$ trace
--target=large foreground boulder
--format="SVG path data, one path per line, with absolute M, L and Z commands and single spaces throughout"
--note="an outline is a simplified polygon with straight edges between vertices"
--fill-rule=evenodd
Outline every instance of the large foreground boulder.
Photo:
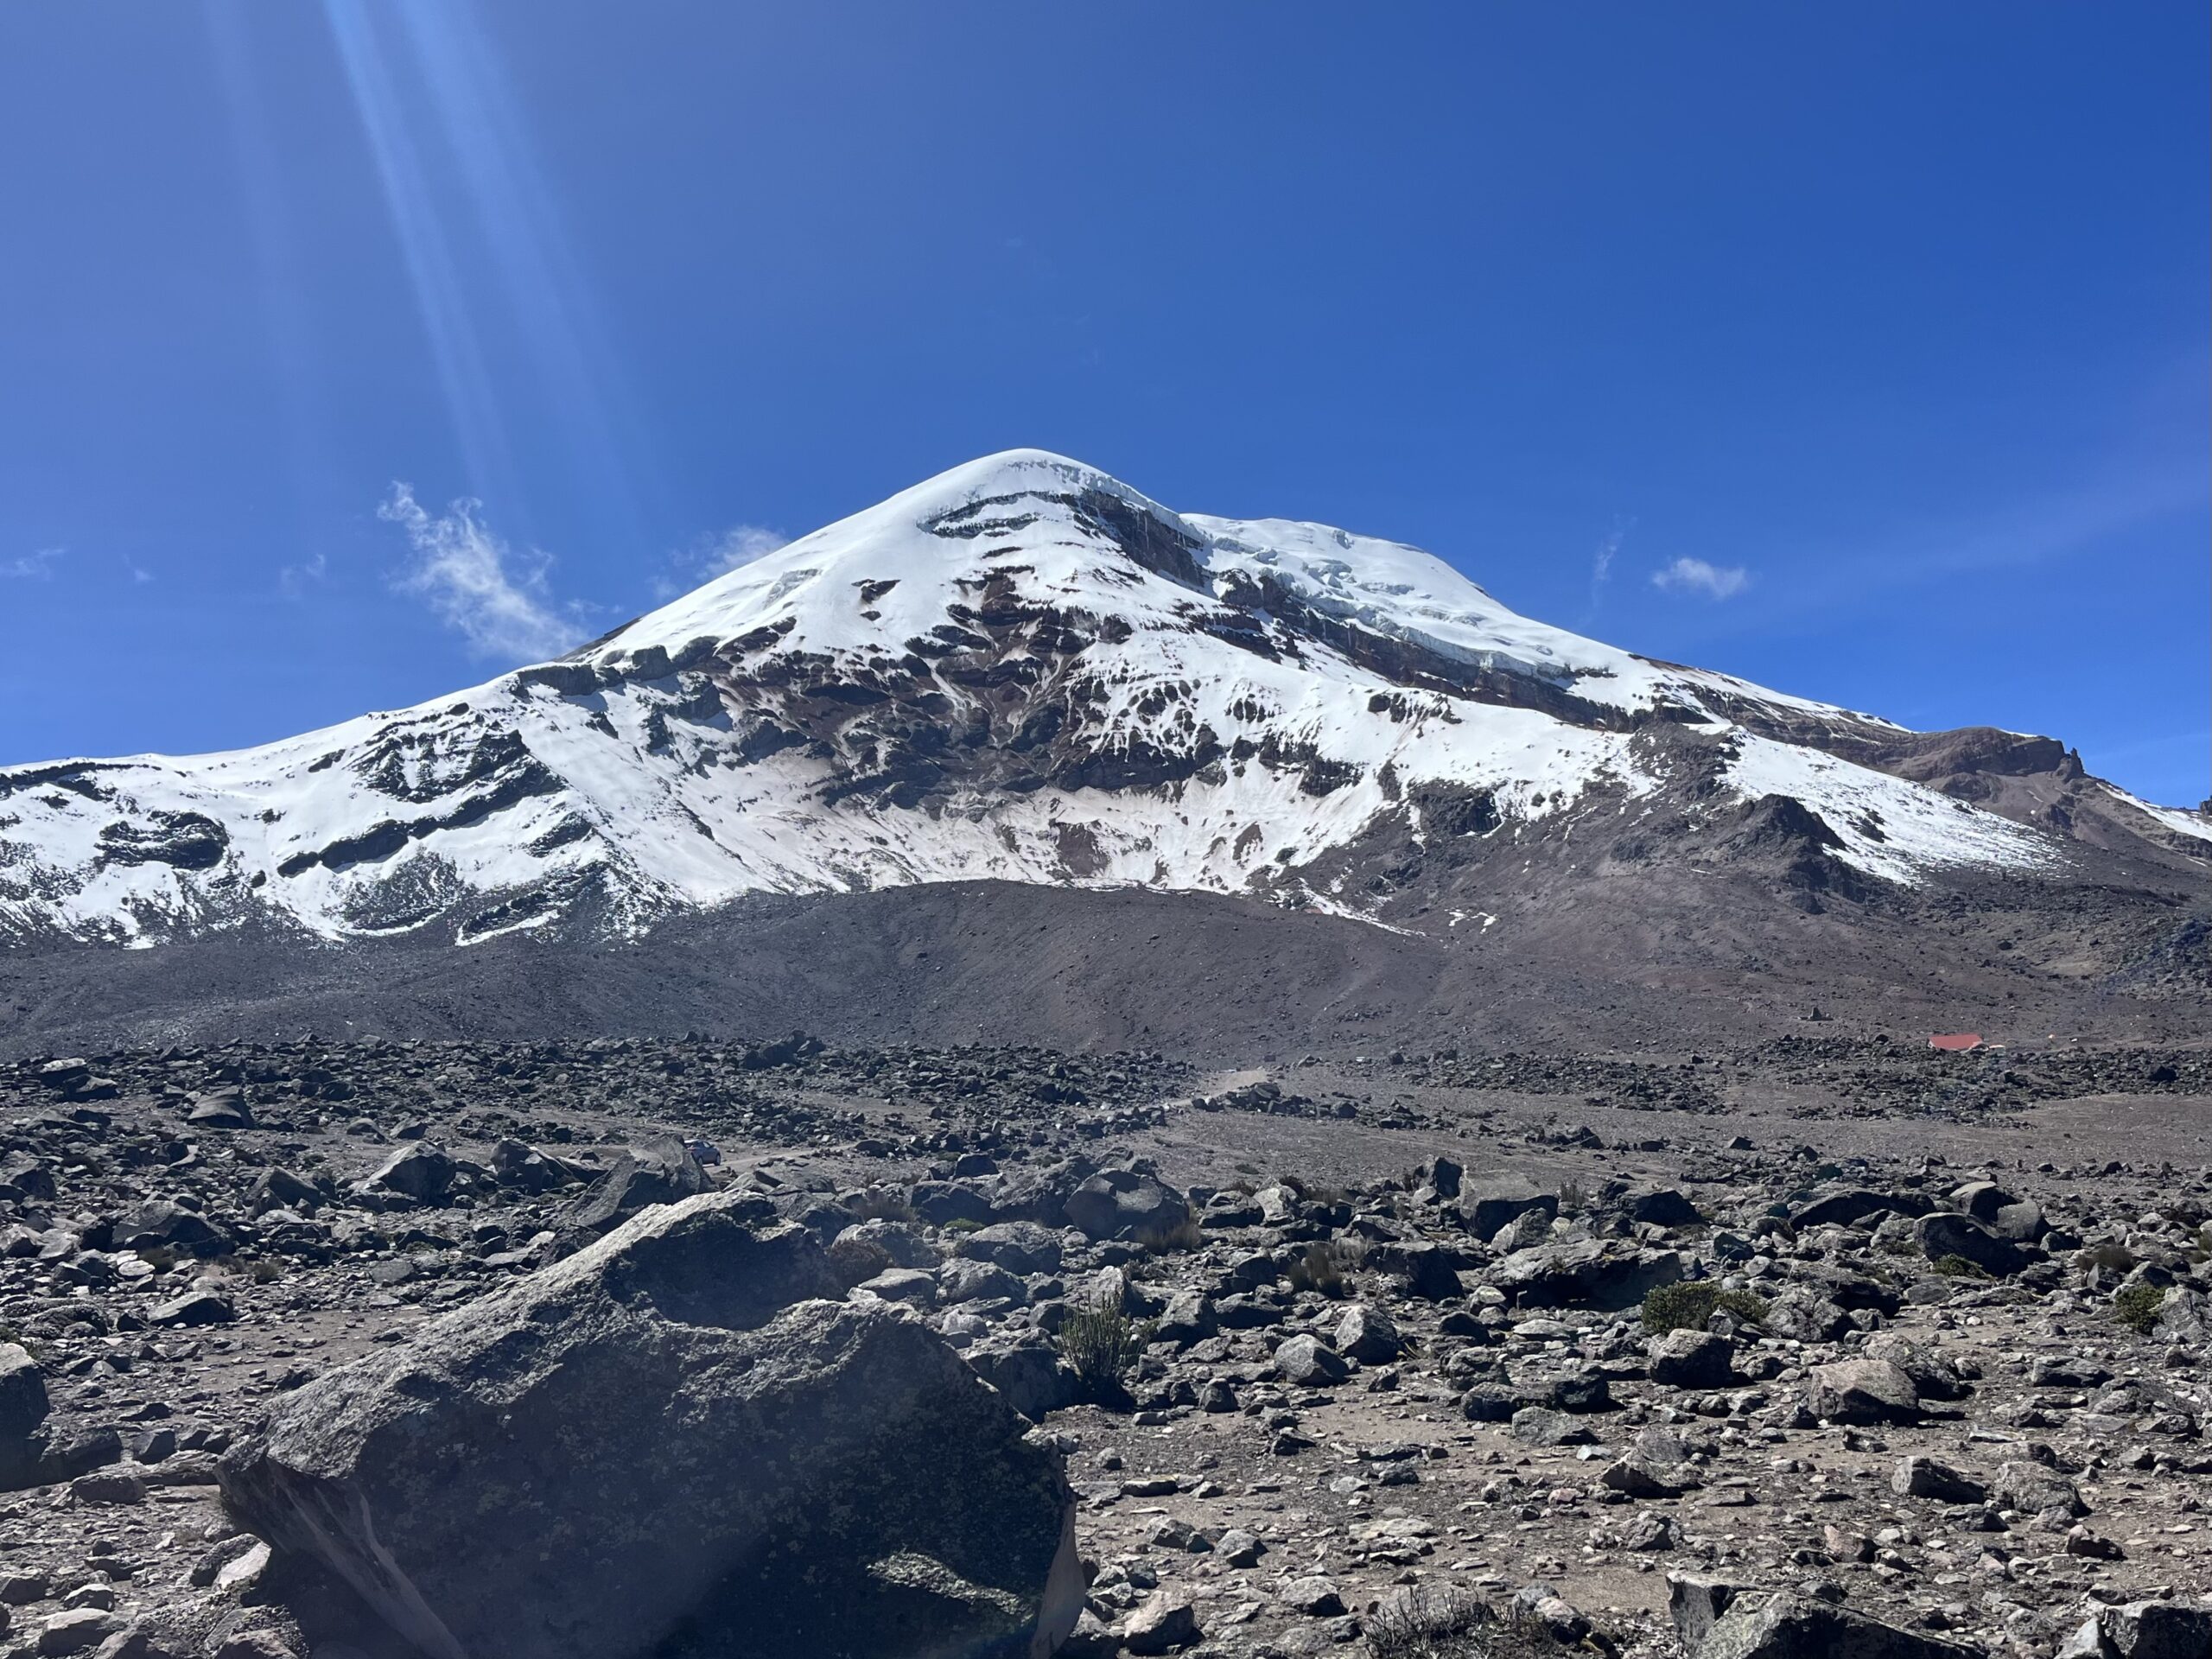
M 893 1659 L 1045 1655 L 1073 1626 L 1084 1595 L 1069 1491 L 1057 1455 L 1029 1440 L 1010 1405 L 906 1309 L 834 1300 L 838 1280 L 818 1243 L 801 1227 L 747 1225 L 741 1195 L 710 1194 L 650 1210 L 572 1257 L 428 1325 L 409 1344 L 334 1371 L 288 1396 L 221 1463 L 224 1495 L 240 1519 L 278 1548 L 325 1562 L 429 1659 L 629 1659 L 646 1655 Z

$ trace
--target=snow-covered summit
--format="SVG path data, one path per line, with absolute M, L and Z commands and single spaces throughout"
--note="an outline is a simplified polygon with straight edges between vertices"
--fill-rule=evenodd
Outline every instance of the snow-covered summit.
M 226 755 L 69 761 L 0 771 L 0 931 L 145 941 L 269 914 L 332 938 L 446 926 L 461 940 L 550 924 L 614 927 L 760 891 L 810 893 L 966 879 L 1213 889 L 1402 922 L 1442 881 L 1464 896 L 1507 868 L 1474 852 L 1664 825 L 1669 834 L 1727 831 L 1751 803 L 1779 795 L 1810 810 L 1815 857 L 1902 883 L 1956 866 L 2045 868 L 2066 857 L 2063 840 L 1894 773 L 1917 739 L 1889 723 L 1700 671 L 1659 664 L 1521 616 L 1420 549 L 1313 524 L 1177 513 L 1079 461 L 1021 449 L 971 461 L 736 569 L 570 655 L 424 704 Z

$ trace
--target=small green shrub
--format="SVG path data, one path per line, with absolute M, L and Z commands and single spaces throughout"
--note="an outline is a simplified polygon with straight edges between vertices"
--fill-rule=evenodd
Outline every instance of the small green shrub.
M 2112 1304 L 2115 1318 L 2124 1325 L 2139 1334 L 2150 1335 L 2156 1328 L 2166 1294 L 2165 1288 L 2141 1280 L 2124 1287 L 2113 1296 Z
M 1097 1402 L 1117 1400 L 1124 1392 L 1124 1381 L 1137 1363 L 1150 1336 L 1149 1328 L 1132 1319 L 1116 1299 L 1069 1312 L 1057 1336 L 1059 1355 L 1075 1374 L 1086 1398 Z
M 906 1199 L 892 1188 L 877 1188 L 862 1192 L 846 1205 L 859 1220 L 880 1219 L 911 1224 L 916 1217 Z
M 1766 1301 L 1749 1291 L 1723 1289 L 1715 1280 L 1685 1281 L 1654 1288 L 1644 1299 L 1639 1313 L 1643 1331 L 1655 1335 L 1679 1329 L 1703 1329 L 1715 1312 L 1726 1311 L 1744 1324 L 1763 1324 L 1771 1311 Z
M 1285 1277 L 1294 1290 L 1316 1292 L 1332 1300 L 1343 1297 L 1347 1292 L 1344 1253 L 1332 1241 L 1311 1244 L 1287 1270 Z
M 1387 1597 L 1363 1622 L 1369 1659 L 1543 1659 L 1564 1651 L 1545 1631 L 1498 1610 L 1466 1591 L 1446 1586 L 1425 1585 Z
M 1179 1224 L 1144 1232 L 1139 1236 L 1136 1242 L 1146 1253 L 1157 1255 L 1173 1252 L 1196 1250 L 1203 1246 L 1204 1237 L 1199 1222 L 1195 1216 L 1187 1216 Z
M 1931 1264 L 1932 1271 L 1940 1276 L 1986 1281 L 1992 1276 L 1978 1264 L 1961 1255 L 1952 1254 L 1936 1258 Z

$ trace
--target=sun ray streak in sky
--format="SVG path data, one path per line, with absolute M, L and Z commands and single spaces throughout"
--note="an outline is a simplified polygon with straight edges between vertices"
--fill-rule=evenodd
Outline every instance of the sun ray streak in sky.
M 426 162 L 378 31 L 378 13 L 362 0 L 324 0 L 324 8 L 379 177 L 467 476 L 468 492 L 485 499 L 512 499 L 514 475 L 506 433 L 448 227 L 443 219 Z
M 406 29 L 442 131 L 469 197 L 486 248 L 570 459 L 591 480 L 606 527 L 620 534 L 640 532 L 634 488 L 650 450 L 634 425 L 615 357 L 594 321 L 602 311 L 576 261 L 505 67 L 469 4 L 442 0 L 404 0 L 394 9 Z
M 645 535 L 638 491 L 649 449 L 631 417 L 615 357 L 594 321 L 601 312 L 574 255 L 504 66 L 465 0 L 405 0 L 372 8 L 362 0 L 325 0 L 325 7 L 385 193 L 454 423 L 470 469 L 469 491 L 493 502 L 513 502 L 512 455 L 526 423 L 541 426 L 562 453 L 566 473 L 580 480 L 597 531 L 619 547 L 642 547 Z M 538 397 L 527 410 L 503 404 L 496 388 L 512 389 L 516 377 L 494 378 L 496 348 L 511 344 Z

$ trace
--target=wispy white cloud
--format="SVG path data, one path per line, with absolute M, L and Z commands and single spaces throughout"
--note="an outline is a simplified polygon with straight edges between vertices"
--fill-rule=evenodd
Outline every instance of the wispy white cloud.
M 725 531 L 709 548 L 703 568 L 709 576 L 723 574 L 778 551 L 788 543 L 788 538 L 773 530 L 753 524 L 738 524 Z
M 656 580 L 654 586 L 658 596 L 664 601 L 674 598 L 702 583 L 778 551 L 790 540 L 778 531 L 760 525 L 740 524 L 715 536 L 703 537 L 690 548 L 671 556 L 671 572 Z
M 152 582 L 156 579 L 152 572 L 132 559 L 127 554 L 121 558 L 124 568 L 134 585 L 145 585 Z
M 556 601 L 546 585 L 550 556 L 535 550 L 518 553 L 480 520 L 480 503 L 465 499 L 453 502 L 445 514 L 433 516 L 417 503 L 409 485 L 396 481 L 378 515 L 404 529 L 415 556 L 398 578 L 400 590 L 422 597 L 442 620 L 464 635 L 474 654 L 513 661 L 539 660 L 562 654 L 588 632 L 579 607 Z
M 1624 526 L 1616 525 L 1599 543 L 1592 563 L 1592 583 L 1593 591 L 1602 588 L 1610 579 L 1611 569 L 1624 537 Z
M 1636 521 L 1628 518 L 1617 518 L 1610 530 L 1599 543 L 1592 559 L 1590 585 L 1589 607 L 1586 620 L 1594 620 L 1611 577 L 1612 568 L 1629 530 Z
M 1714 601 L 1725 601 L 1743 592 L 1750 585 L 1750 574 L 1743 566 L 1717 566 L 1702 559 L 1683 556 L 1652 575 L 1652 584 L 1668 591 L 1700 594 Z
M 287 598 L 300 598 L 311 587 L 319 586 L 327 579 L 327 555 L 319 552 L 305 561 L 283 566 L 278 572 L 279 591 Z
M 51 577 L 53 564 L 65 555 L 66 550 L 57 545 L 36 550 L 32 552 L 0 562 L 0 577 L 25 580 L 43 580 Z

